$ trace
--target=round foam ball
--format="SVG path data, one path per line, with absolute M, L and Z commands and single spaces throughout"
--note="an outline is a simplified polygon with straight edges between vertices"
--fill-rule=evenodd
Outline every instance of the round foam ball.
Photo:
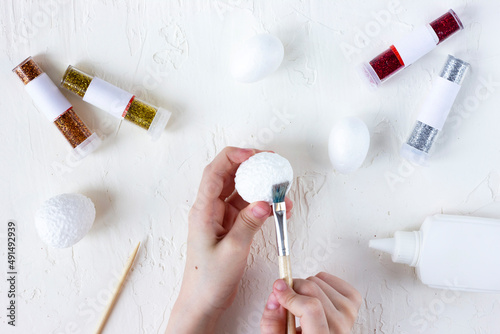
M 273 185 L 289 182 L 287 193 L 292 185 L 293 177 L 293 170 L 289 161 L 276 153 L 263 152 L 254 155 L 240 165 L 236 173 L 235 182 L 236 189 L 241 197 L 246 201 L 250 203 L 258 201 L 265 201 L 269 203 L 273 203 Z
M 35 226 L 42 241 L 51 246 L 57 248 L 62 248 L 71 247 L 85 236 L 92 226 L 96 214 L 94 204 L 88 197 L 80 194 L 60 194 L 45 201 L 37 212 L 35 219 Z

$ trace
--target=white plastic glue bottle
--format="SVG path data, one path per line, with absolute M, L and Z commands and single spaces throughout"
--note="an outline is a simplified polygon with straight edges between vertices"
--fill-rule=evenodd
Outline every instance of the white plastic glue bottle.
M 500 220 L 474 217 L 445 215 L 435 215 L 426 218 L 420 230 L 408 232 L 400 231 L 395 232 L 394 238 L 376 239 L 370 240 L 369 247 L 391 254 L 393 262 L 404 263 L 414 267 L 419 278 L 425 285 L 435 288 L 480 292 L 500 293 Z

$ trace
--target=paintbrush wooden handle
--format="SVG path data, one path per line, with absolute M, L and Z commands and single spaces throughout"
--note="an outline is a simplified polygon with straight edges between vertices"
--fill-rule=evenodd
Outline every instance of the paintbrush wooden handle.
M 279 264 L 280 278 L 285 280 L 286 283 L 293 289 L 293 282 L 291 269 L 290 256 L 288 255 L 286 256 L 279 256 Z M 296 334 L 295 316 L 287 310 L 286 314 L 287 320 L 287 329 L 286 334 Z

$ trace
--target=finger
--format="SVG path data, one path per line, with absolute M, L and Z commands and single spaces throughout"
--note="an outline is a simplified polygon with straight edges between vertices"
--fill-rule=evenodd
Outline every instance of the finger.
M 325 282 L 335 290 L 348 299 L 357 307 L 361 306 L 362 299 L 361 294 L 351 285 L 345 281 L 335 276 L 325 272 L 320 272 L 315 276 Z
M 226 205 L 226 213 L 224 217 L 223 226 L 227 232 L 230 230 L 234 223 L 235 219 L 241 210 L 228 203 Z M 292 215 L 291 211 L 290 211 L 287 206 L 287 219 L 291 219 Z M 242 209 L 249 205 L 246 201 L 246 204 Z M 271 210 L 269 216 L 273 215 L 272 214 L 272 211 Z
M 285 203 L 286 207 L 287 219 L 290 219 L 292 215 L 291 211 L 293 207 L 293 203 L 290 198 L 286 197 L 285 198 Z
M 271 206 L 266 202 L 256 202 L 249 205 L 238 214 L 231 229 L 226 236 L 223 241 L 231 247 L 242 248 L 249 248 L 255 234 L 261 227 L 271 213 Z
M 202 241 L 207 243 L 207 245 L 212 245 L 218 241 L 221 237 L 225 235 L 227 231 L 221 223 L 223 222 L 224 216 L 225 203 L 221 201 L 217 202 L 214 202 L 211 208 L 202 209 L 200 205 L 194 205 L 189 212 L 188 219 L 189 228 L 188 231 L 188 240 L 196 240 L 197 243 Z M 222 211 L 222 214 L 218 213 Z
M 313 277 L 309 277 L 307 280 L 315 283 L 323 292 L 323 293 L 327 298 L 334 309 L 341 312 L 345 312 L 352 313 L 354 308 L 353 302 L 332 287 L 324 281 L 319 278 L 315 276 Z
M 284 333 L 286 329 L 286 310 L 280 305 L 275 296 L 272 292 L 269 297 L 265 308 L 262 317 L 260 324 L 261 334 L 269 334 Z
M 305 296 L 314 297 L 320 300 L 323 305 L 327 319 L 327 320 L 338 318 L 340 314 L 339 310 L 335 307 L 332 301 L 327 294 L 323 291 L 322 286 L 320 286 L 310 278 L 306 279 L 293 279 L 293 288 L 297 293 Z M 338 293 L 341 298 L 346 299 L 346 298 Z M 316 277 L 313 277 L 318 280 L 320 280 Z M 326 282 L 321 281 L 326 285 Z M 328 288 L 332 289 L 329 285 Z
M 226 231 L 229 231 L 232 227 L 234 223 L 235 219 L 240 211 L 249 205 L 248 201 L 247 203 L 235 190 L 226 200 L 226 209 L 223 224 L 222 224 Z M 287 214 L 287 219 L 290 219 L 292 215 L 291 210 L 293 206 L 293 202 L 289 198 L 285 198 Z M 270 212 L 270 216 L 273 214 Z
M 197 200 L 195 205 L 200 205 L 203 207 L 210 207 L 213 203 L 213 201 L 220 199 L 224 200 L 227 197 L 234 191 L 234 179 L 237 168 L 243 162 L 256 153 L 256 150 L 250 149 L 243 149 L 232 147 L 225 147 L 204 170 L 199 189 Z
M 300 318 L 300 324 L 304 333 L 319 333 L 317 334 L 329 333 L 328 325 L 325 312 L 322 304 L 320 300 L 316 298 L 298 294 L 286 284 L 284 280 L 280 279 L 274 282 L 273 291 L 278 301 L 284 308 L 288 309 L 291 313 Z
M 235 191 L 225 200 L 226 202 L 227 203 L 235 207 L 236 209 L 241 210 L 250 204 L 242 198 L 237 191 Z M 293 207 L 293 203 L 290 198 L 286 197 L 285 199 L 285 203 L 287 212 L 291 211 Z
M 317 277 L 314 276 L 307 279 L 308 282 L 314 282 L 321 291 L 328 301 L 329 306 L 325 307 L 327 319 L 330 329 L 334 329 L 334 332 L 344 332 L 346 328 L 351 329 L 358 315 L 359 305 L 355 305 L 351 300 L 342 295 L 325 282 Z M 326 305 L 324 300 L 322 300 L 325 306 Z
M 233 206 L 234 207 L 238 210 L 241 210 L 250 204 L 244 200 L 238 193 L 237 190 L 226 199 L 226 203 Z
M 223 226 L 226 233 L 231 230 L 232 227 L 240 211 L 233 206 L 227 203 L 225 203 L 225 210 L 224 217 L 222 225 Z

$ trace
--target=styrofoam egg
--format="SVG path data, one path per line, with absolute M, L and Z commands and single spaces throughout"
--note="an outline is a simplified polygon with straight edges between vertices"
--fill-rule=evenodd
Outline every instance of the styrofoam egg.
M 370 135 L 367 126 L 362 120 L 357 117 L 347 117 L 338 121 L 333 127 L 330 133 L 328 146 L 329 156 L 332 164 L 335 170 L 343 174 L 348 174 L 356 170 L 361 166 L 365 159 L 370 145 Z
M 237 81 L 250 83 L 260 80 L 272 73 L 280 66 L 284 56 L 284 48 L 282 42 L 275 36 L 268 34 L 259 34 L 241 43 L 232 53 L 230 64 L 230 70 L 232 75 Z
M 64 248 L 72 246 L 83 238 L 92 227 L 96 214 L 93 202 L 85 196 L 80 194 L 61 194 L 47 200 L 42 204 L 35 217 L 35 226 L 42 241 L 51 246 L 57 248 Z
M 250 203 L 258 201 L 265 201 L 271 204 L 273 200 L 272 192 L 273 186 L 285 182 L 290 182 L 286 192 L 289 192 L 293 179 L 293 170 L 289 161 L 285 158 L 275 153 L 266 152 L 262 152 L 254 155 L 240 165 L 236 173 L 235 180 L 235 187 L 241 197 L 246 201 Z

